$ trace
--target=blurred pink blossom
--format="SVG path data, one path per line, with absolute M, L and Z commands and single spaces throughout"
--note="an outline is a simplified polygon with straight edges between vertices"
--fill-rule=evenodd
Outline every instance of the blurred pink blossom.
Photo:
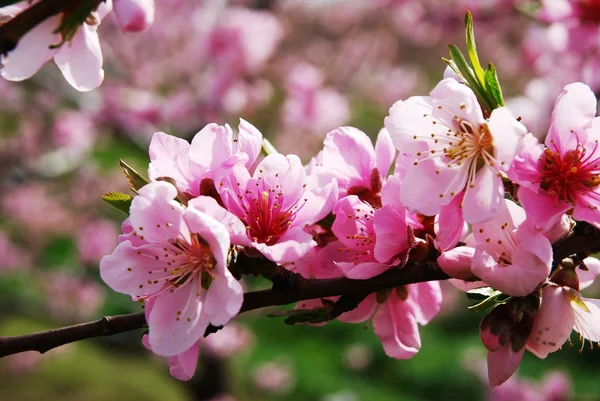
M 99 263 L 100 259 L 106 255 L 110 254 L 117 244 L 117 237 L 119 233 L 114 223 L 108 220 L 97 220 L 86 223 L 80 230 L 77 235 L 77 245 L 81 259 L 86 263 L 95 264 Z

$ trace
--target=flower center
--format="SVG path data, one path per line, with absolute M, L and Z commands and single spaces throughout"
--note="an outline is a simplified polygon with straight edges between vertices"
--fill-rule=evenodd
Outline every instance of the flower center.
M 588 192 L 600 184 L 600 180 L 598 166 L 596 159 L 590 162 L 590 157 L 586 157 L 586 150 L 578 146 L 575 150 L 570 151 L 563 155 L 550 149 L 546 149 L 542 158 L 542 162 L 541 169 L 542 177 L 541 187 L 560 199 L 572 203 L 574 203 L 578 195 Z
M 267 188 L 261 191 L 258 187 L 255 192 L 246 193 L 246 202 L 244 202 L 244 218 L 248 235 L 254 242 L 263 243 L 270 245 L 275 244 L 287 231 L 292 224 L 299 209 L 304 203 L 300 205 L 296 203 L 290 208 L 284 209 L 284 197 L 282 192 Z
M 459 166 L 465 161 L 472 164 L 473 172 L 477 172 L 485 164 L 490 164 L 493 157 L 493 138 L 486 124 L 482 124 L 479 128 L 474 127 L 470 122 L 458 119 L 458 130 L 453 134 L 458 142 L 454 143 L 450 142 L 448 147 L 443 148 L 445 156 L 452 160 L 449 165 L 453 162 Z
M 170 274 L 166 279 L 173 287 L 179 287 L 189 282 L 200 275 L 202 282 L 202 286 L 205 287 L 205 281 L 210 280 L 209 278 L 217 263 L 210 248 L 206 242 L 197 234 L 192 234 L 190 243 L 180 237 L 170 243 L 171 247 L 165 248 L 165 257 L 172 256 L 171 261 L 167 264 L 176 266 L 170 270 Z

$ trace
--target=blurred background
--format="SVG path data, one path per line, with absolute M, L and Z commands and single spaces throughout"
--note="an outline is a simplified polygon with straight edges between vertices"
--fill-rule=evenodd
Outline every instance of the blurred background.
M 237 126 L 240 117 L 251 121 L 283 153 L 298 153 L 306 162 L 318 151 L 327 132 L 341 125 L 354 125 L 374 137 L 383 125 L 383 120 L 394 101 L 428 93 L 442 77 L 449 42 L 464 48 L 464 16 L 467 9 L 473 11 L 478 48 L 483 63 L 494 62 L 509 106 L 536 136 L 544 138 L 554 100 L 565 84 L 579 80 L 600 91 L 600 2 L 595 0 L 549 0 L 545 2 L 510 0 L 268 0 L 230 2 L 225 1 L 157 0 L 156 21 L 141 34 L 122 34 L 111 14 L 99 26 L 106 76 L 103 86 L 89 93 L 78 93 L 65 82 L 56 66 L 49 63 L 31 79 L 20 84 L 0 80 L 0 335 L 15 335 L 96 319 L 102 316 L 140 311 L 127 296 L 111 292 L 98 278 L 99 259 L 113 250 L 124 215 L 101 201 L 100 196 L 107 191 L 129 191 L 117 164 L 120 157 L 143 173 L 148 165 L 147 147 L 153 132 L 162 131 L 189 139 L 208 122 Z M 245 314 L 203 343 L 197 375 L 188 383 L 170 378 L 166 362 L 142 348 L 140 331 L 73 344 L 43 354 L 25 353 L 0 359 L 0 397 L 1 401 L 200 400 L 225 401 L 315 400 L 319 401 L 476 400 L 600 400 L 600 350 L 579 352 L 579 341 L 542 361 L 527 352 L 515 378 L 491 393 L 486 385 L 485 354 L 477 333 L 482 314 L 467 311 L 467 298 L 452 287 L 444 285 L 444 312 L 422 331 L 422 350 L 410 361 L 388 359 L 370 327 L 334 322 L 323 327 L 287 326 L 279 319 L 266 317 L 266 310 Z M 570 4 L 572 13 L 552 14 L 552 5 Z M 267 285 L 259 280 L 248 280 L 247 289 Z M 593 286 L 586 296 L 600 295 Z

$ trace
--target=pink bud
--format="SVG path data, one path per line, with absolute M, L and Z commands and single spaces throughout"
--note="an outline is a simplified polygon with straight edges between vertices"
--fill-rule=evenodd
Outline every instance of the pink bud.
M 154 20 L 155 10 L 154 0 L 114 0 L 114 10 L 121 29 L 126 32 L 139 32 L 145 30 L 148 26 L 152 24 Z
M 471 270 L 471 263 L 474 253 L 474 248 L 464 246 L 462 247 L 457 247 L 451 250 L 445 252 L 440 256 L 438 257 L 437 261 L 442 270 L 451 277 L 466 280 L 474 278 L 474 275 Z

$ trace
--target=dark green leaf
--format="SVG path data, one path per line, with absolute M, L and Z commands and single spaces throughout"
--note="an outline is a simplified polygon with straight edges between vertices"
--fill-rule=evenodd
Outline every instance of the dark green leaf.
M 132 202 L 132 197 L 126 194 L 119 192 L 109 192 L 102 195 L 102 199 L 106 202 L 110 204 L 124 213 L 129 214 L 129 210 Z
M 488 67 L 485 72 L 485 83 L 488 93 L 490 93 L 498 107 L 505 106 L 502 92 L 498 78 L 496 70 L 492 63 L 489 63 Z
M 148 180 L 146 179 L 130 166 L 122 160 L 120 160 L 120 166 L 129 182 L 131 188 L 133 192 L 137 194 L 137 191 L 145 185 L 148 184 Z
M 500 303 L 503 303 L 507 301 L 512 298 L 512 297 L 502 293 L 489 287 L 485 287 L 481 288 L 475 289 L 467 291 L 467 296 L 472 299 L 481 301 L 468 307 L 469 310 L 476 311 L 483 311 Z
M 266 316 L 270 317 L 287 317 L 284 321 L 287 325 L 306 324 L 315 324 L 327 322 L 331 307 L 325 306 L 324 307 L 312 309 L 297 309 L 285 310 L 271 313 Z
M 478 300 L 482 300 L 487 298 L 491 296 L 496 292 L 493 288 L 489 287 L 482 287 L 473 289 L 467 291 L 467 296 L 469 299 Z
M 89 22 L 94 23 L 92 14 L 104 0 L 88 0 L 78 2 L 75 6 L 62 13 L 62 17 L 60 25 L 53 33 L 60 33 L 63 41 L 50 47 L 57 47 L 61 46 L 66 42 L 70 41 L 83 24 Z

